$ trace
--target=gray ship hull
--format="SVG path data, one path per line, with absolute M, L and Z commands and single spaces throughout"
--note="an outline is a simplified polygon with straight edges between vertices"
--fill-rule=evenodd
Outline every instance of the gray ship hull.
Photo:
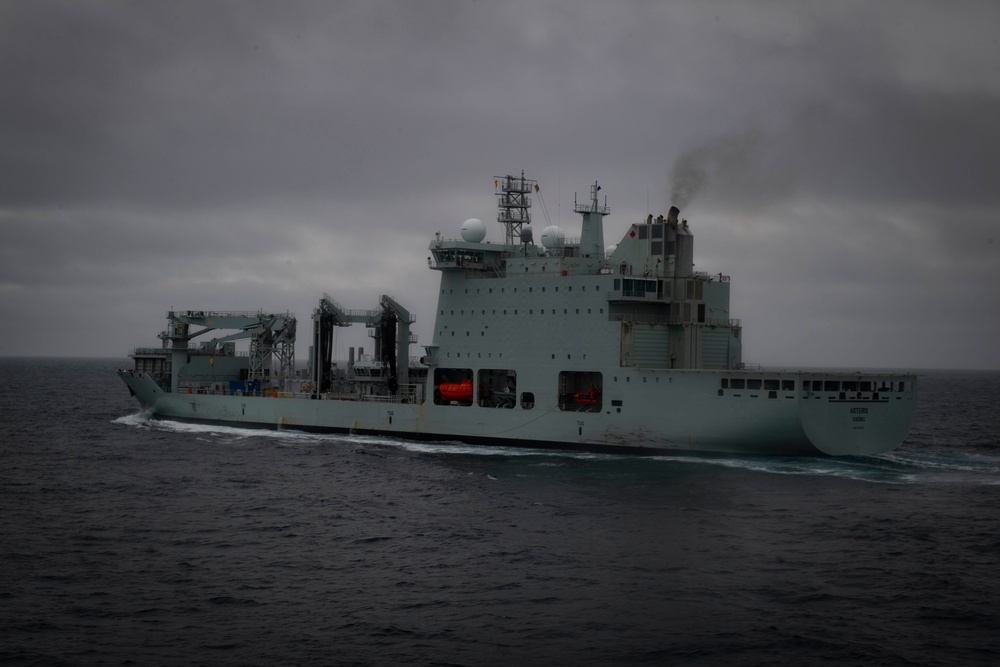
M 779 392 L 719 390 L 720 377 L 735 374 L 706 371 L 638 372 L 617 391 L 607 386 L 601 412 L 566 412 L 558 410 L 556 395 L 545 405 L 546 396 L 536 396 L 537 404 L 529 411 L 446 405 L 368 400 L 314 399 L 275 392 L 265 396 L 240 396 L 166 392 L 145 373 L 125 370 L 118 373 L 145 410 L 155 418 L 256 428 L 385 435 L 409 439 L 492 445 L 578 449 L 594 451 L 651 454 L 695 452 L 774 456 L 801 455 L 875 455 L 896 449 L 907 434 L 915 412 L 915 383 L 909 382 L 906 390 L 845 396 L 842 392 L 804 391 Z M 761 379 L 796 379 L 795 387 L 803 387 L 803 378 L 859 377 L 853 374 L 757 373 Z M 898 382 L 899 376 L 868 375 L 871 382 Z

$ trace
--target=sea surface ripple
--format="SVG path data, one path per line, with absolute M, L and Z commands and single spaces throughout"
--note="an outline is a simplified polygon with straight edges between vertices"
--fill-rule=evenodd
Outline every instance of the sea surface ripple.
M 996 664 L 1000 659 L 1000 512 L 1000 373 L 932 371 L 922 374 L 918 420 L 905 444 L 890 455 L 852 458 L 634 457 L 196 426 L 147 419 L 112 373 L 124 360 L 0 359 L 0 529 L 0 665 L 204 664 L 209 665 L 435 665 L 773 664 L 860 663 L 886 665 Z

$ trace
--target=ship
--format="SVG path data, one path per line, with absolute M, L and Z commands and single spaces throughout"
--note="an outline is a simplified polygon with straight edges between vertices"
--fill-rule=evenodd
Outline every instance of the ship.
M 386 436 L 409 440 L 655 455 L 697 454 L 868 456 L 889 452 L 903 443 L 915 415 L 917 379 L 913 373 L 767 369 L 742 362 L 742 321 L 730 317 L 730 276 L 694 271 L 693 231 L 676 206 L 632 223 L 617 244 L 605 246 L 604 219 L 611 211 L 595 180 L 586 199 L 574 198 L 574 212 L 581 216 L 580 238 L 568 238 L 559 226 L 547 224 L 536 241 L 531 221 L 533 199 L 544 205 L 537 182 L 521 173 L 492 179 L 503 241 L 489 242 L 485 223 L 473 217 L 460 226 L 460 238 L 445 238 L 439 231 L 429 243 L 428 269 L 441 273 L 432 342 L 412 357 L 414 315 L 391 295 L 380 295 L 375 309 L 349 309 L 323 293 L 310 319 L 308 364 L 295 364 L 296 318 L 290 313 L 170 310 L 158 346 L 132 349 L 133 367 L 117 373 L 150 418 L 241 427 Z M 349 348 L 346 361 L 332 357 L 339 327 L 366 326 L 373 346 Z

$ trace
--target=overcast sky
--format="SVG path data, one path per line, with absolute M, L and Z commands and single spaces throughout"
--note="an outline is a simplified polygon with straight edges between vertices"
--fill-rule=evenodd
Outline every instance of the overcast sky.
M 326 291 L 348 308 L 375 308 L 379 293 L 391 294 L 416 314 L 420 344 L 430 344 L 439 274 L 427 268 L 427 245 L 436 231 L 455 238 L 465 218 L 482 218 L 493 241 L 501 240 L 492 177 L 521 171 L 538 181 L 549 218 L 573 237 L 580 233 L 572 198 L 598 179 L 612 211 L 605 222 L 606 244 L 617 243 L 630 224 L 679 204 L 695 235 L 696 270 L 732 275 L 732 315 L 744 323 L 744 361 L 780 367 L 1000 368 L 1000 2 L 784 2 L 472 1 L 238 2 L 0 0 L 0 304 L 4 319 L 0 355 L 123 356 L 134 346 L 156 345 L 168 309 L 293 311 L 303 332 L 317 300 Z M 362 327 L 343 341 L 371 346 Z M 297 354 L 306 357 L 309 336 L 302 334 Z M 535 225 L 545 224 L 536 198 Z

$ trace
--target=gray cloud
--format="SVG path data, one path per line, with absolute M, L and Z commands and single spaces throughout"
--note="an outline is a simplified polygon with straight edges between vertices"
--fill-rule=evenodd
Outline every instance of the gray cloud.
M 606 223 L 609 244 L 632 222 L 680 202 L 698 237 L 697 268 L 734 275 L 734 314 L 745 321 L 750 362 L 1000 367 L 993 340 L 1000 331 L 995 305 L 1000 271 L 995 174 L 1000 173 L 1000 48 L 993 34 L 1000 10 L 991 3 L 820 3 L 392 2 L 10 2 L 0 13 L 0 75 L 5 83 L 0 126 L 0 308 L 30 326 L 0 339 L 0 354 L 120 354 L 133 345 L 151 343 L 167 307 L 292 309 L 304 319 L 323 290 L 347 304 L 366 308 L 385 290 L 416 310 L 421 341 L 429 343 L 437 275 L 426 269 L 426 243 L 436 230 L 452 236 L 466 217 L 495 218 L 492 175 L 523 170 L 541 182 L 549 214 L 573 235 L 572 196 L 600 178 L 613 210 Z M 65 321 L 96 323 L 68 337 Z M 954 341 L 943 354 L 927 356 L 943 340 Z M 928 312 L 951 314 L 929 323 Z

